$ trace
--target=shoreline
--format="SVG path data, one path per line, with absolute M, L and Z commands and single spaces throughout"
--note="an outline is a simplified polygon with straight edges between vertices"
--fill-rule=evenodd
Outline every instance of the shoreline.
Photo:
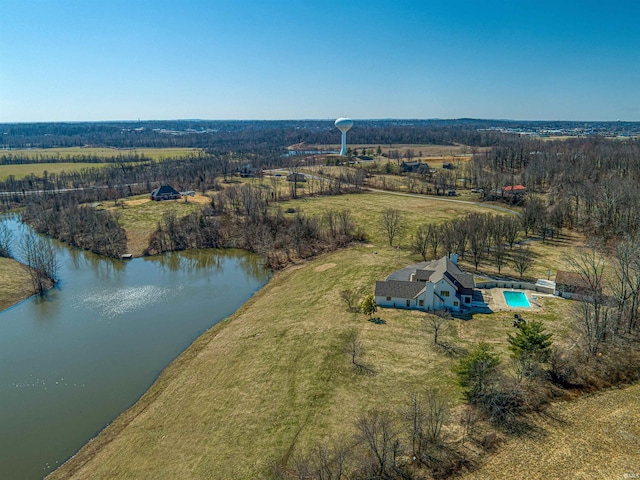
M 113 441 L 134 421 L 147 411 L 175 378 L 188 368 L 188 364 L 198 357 L 223 329 L 227 328 L 231 323 L 263 295 L 273 280 L 289 271 L 300 267 L 300 265 L 289 265 L 285 269 L 274 272 L 270 279 L 239 308 L 226 318 L 221 320 L 198 336 L 194 341 L 160 372 L 149 388 L 128 408 L 121 413 L 81 447 L 77 452 L 44 478 L 49 479 L 64 479 L 69 478 L 76 474 L 108 445 Z

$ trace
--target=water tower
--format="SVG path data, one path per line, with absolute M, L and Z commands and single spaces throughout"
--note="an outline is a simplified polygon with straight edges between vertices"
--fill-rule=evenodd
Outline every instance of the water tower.
M 342 144 L 340 153 L 341 157 L 346 155 L 346 134 L 349 129 L 353 126 L 353 121 L 348 118 L 339 118 L 335 121 L 335 125 L 342 133 Z

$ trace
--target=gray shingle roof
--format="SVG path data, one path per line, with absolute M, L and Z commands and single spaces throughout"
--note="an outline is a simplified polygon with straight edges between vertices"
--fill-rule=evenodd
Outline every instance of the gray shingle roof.
M 385 282 L 377 282 L 375 291 L 376 295 L 403 298 L 414 298 L 424 287 L 424 282 L 428 281 L 432 283 L 437 283 L 445 277 L 455 286 L 460 293 L 465 294 L 471 294 L 475 286 L 473 274 L 464 272 L 453 262 L 446 256 L 439 259 L 428 262 L 423 262 L 407 267 L 388 275 Z M 410 281 L 412 275 L 414 281 Z
M 375 296 L 393 297 L 397 298 L 412 299 L 416 297 L 425 287 L 424 283 L 393 280 L 389 280 L 385 281 L 380 281 L 376 282 L 375 291 Z

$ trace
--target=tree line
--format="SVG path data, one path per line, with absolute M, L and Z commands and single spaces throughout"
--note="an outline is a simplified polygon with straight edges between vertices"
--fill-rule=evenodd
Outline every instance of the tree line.
M 269 190 L 249 184 L 228 188 L 213 197 L 211 203 L 200 210 L 178 219 L 173 211 L 164 215 L 150 239 L 146 254 L 155 254 L 169 251 L 193 248 L 241 248 L 261 255 L 269 268 L 280 268 L 295 260 L 306 258 L 342 247 L 354 241 L 362 241 L 366 236 L 356 225 L 349 211 L 329 209 L 319 217 L 310 217 L 299 211 L 286 212 L 277 206 L 273 206 Z

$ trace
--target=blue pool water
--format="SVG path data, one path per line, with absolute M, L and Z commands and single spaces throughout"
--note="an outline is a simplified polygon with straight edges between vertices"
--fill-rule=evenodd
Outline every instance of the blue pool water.
M 508 306 L 514 308 L 530 308 L 530 304 L 524 292 L 510 291 L 503 291 L 504 298 Z

